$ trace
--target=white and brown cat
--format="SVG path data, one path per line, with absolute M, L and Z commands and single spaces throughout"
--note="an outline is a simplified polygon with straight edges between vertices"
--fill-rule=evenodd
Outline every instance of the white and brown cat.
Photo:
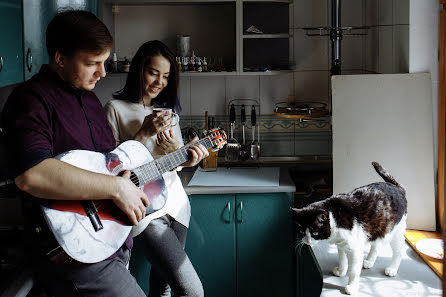
M 392 259 L 390 264 L 385 270 L 386 276 L 395 276 L 401 262 L 406 228 L 407 208 L 407 201 L 405 195 L 405 190 L 387 171 L 376 162 L 371 162 L 375 169 L 385 182 L 378 182 L 357 188 L 349 193 L 334 195 L 324 200 L 313 203 L 301 209 L 292 208 L 296 231 L 302 236 L 302 243 L 312 246 L 322 239 L 337 245 L 339 257 L 339 266 L 333 269 L 333 274 L 337 276 L 343 276 L 347 274 L 349 279 L 344 291 L 348 294 L 354 294 L 358 291 L 361 268 L 371 268 L 374 264 L 378 254 L 379 246 L 384 243 L 390 243 L 392 250 Z M 367 242 L 371 245 L 370 251 L 364 260 L 364 249 Z

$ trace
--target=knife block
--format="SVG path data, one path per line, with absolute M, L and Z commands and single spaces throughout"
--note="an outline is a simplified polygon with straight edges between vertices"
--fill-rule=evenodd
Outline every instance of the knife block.
M 214 171 L 217 169 L 218 157 L 218 151 L 214 152 L 210 150 L 209 151 L 209 156 L 203 159 L 202 166 L 202 168 L 208 171 Z

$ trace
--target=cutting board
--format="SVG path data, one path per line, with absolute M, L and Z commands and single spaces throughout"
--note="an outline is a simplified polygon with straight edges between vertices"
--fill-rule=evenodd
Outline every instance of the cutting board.
M 204 171 L 202 168 L 198 167 L 188 185 L 189 186 L 212 186 L 216 187 L 220 186 L 233 187 L 279 187 L 280 167 L 241 168 L 221 167 L 214 171 Z

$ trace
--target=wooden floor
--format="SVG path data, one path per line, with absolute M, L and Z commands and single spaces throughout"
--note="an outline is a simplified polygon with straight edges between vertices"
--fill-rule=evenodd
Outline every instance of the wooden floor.
M 429 238 L 441 239 L 441 232 L 433 232 L 414 230 L 410 230 L 408 229 L 405 234 L 406 240 L 408 243 L 419 255 L 437 275 L 442 279 L 443 271 L 443 261 L 438 259 L 432 258 L 423 254 L 417 250 L 416 245 L 417 242 L 422 239 Z

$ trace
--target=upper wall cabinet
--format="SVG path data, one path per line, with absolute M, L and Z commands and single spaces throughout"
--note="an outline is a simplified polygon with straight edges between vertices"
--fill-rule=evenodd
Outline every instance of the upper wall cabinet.
M 47 64 L 49 60 L 46 49 L 45 40 L 46 27 L 57 12 L 67 9 L 76 9 L 87 10 L 97 14 L 97 0 L 67 0 L 63 1 L 51 0 L 23 0 L 23 22 L 24 52 L 25 56 L 24 63 L 24 67 L 25 79 L 28 79 L 39 71 L 42 64 Z
M 38 72 L 42 64 L 48 63 L 49 59 L 47 54 L 45 42 L 45 33 L 48 24 L 57 12 L 67 9 L 76 9 L 87 10 L 97 14 L 97 0 L 24 0 L 20 1 L 14 0 L 0 0 L 0 28 L 8 28 L 2 31 L 0 38 L 0 87 L 21 82 L 25 79 L 29 79 L 33 75 Z
M 0 28 L 5 28 L 2 32 L 0 38 L 0 87 L 11 84 L 17 83 L 23 81 L 23 56 L 22 33 L 22 23 L 21 19 L 22 11 L 21 2 L 14 0 L 0 0 Z
M 141 44 L 150 40 L 161 40 L 180 56 L 177 50 L 177 35 L 189 35 L 190 54 L 194 53 L 198 57 L 205 57 L 208 63 L 208 68 L 213 72 L 186 72 L 181 75 L 225 75 L 256 74 L 254 75 L 281 73 L 290 69 L 290 60 L 293 44 L 292 39 L 290 17 L 290 1 L 271 1 L 225 0 L 221 1 L 183 0 L 170 0 L 166 1 L 156 0 L 103 0 L 104 21 L 110 20 L 109 27 L 114 29 L 115 45 L 115 50 L 120 60 L 125 57 L 132 58 Z

